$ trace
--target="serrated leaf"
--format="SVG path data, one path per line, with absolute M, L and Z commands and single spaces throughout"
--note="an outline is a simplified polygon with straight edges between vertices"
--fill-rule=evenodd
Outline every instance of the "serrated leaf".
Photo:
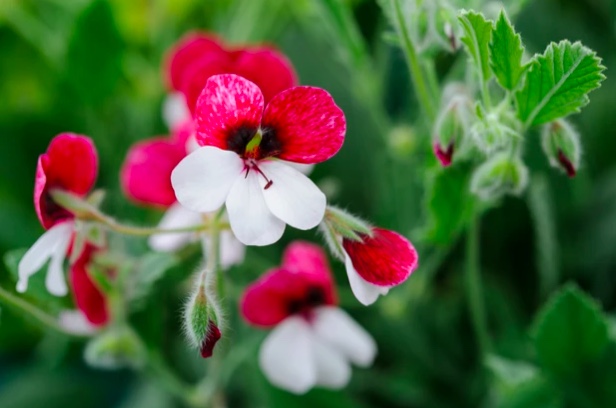
M 566 40 L 557 44 L 552 42 L 542 55 L 535 56 L 531 63 L 523 88 L 516 93 L 516 97 L 518 116 L 526 127 L 543 124 L 579 111 L 589 102 L 588 93 L 599 87 L 605 77 L 601 72 L 606 68 L 601 65 L 601 59 L 597 57 L 596 53 L 578 42 L 572 43 Z
M 483 14 L 472 11 L 465 11 L 460 14 L 459 19 L 462 25 L 464 31 L 464 35 L 460 40 L 465 44 L 466 48 L 472 59 L 480 71 L 482 83 L 486 81 L 490 78 L 491 74 L 489 63 L 489 45 L 491 40 L 493 28 L 493 24 L 491 20 L 487 20 Z
M 538 357 L 543 367 L 551 373 L 559 377 L 565 377 L 574 374 L 587 365 L 600 359 L 609 343 L 608 324 L 598 304 L 591 298 L 574 285 L 567 285 L 564 289 L 554 294 L 535 319 L 533 331 L 534 343 Z
M 515 32 L 514 28 L 504 12 L 501 11 L 493 32 L 490 44 L 490 64 L 497 80 L 502 87 L 508 90 L 513 91 L 518 85 L 528 65 L 522 65 L 522 60 L 524 49 L 520 35 Z

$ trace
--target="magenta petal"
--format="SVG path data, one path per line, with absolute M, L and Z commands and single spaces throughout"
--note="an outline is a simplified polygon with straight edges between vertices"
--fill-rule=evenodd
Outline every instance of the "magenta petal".
M 215 75 L 232 73 L 228 55 L 225 51 L 215 53 L 210 53 L 204 55 L 185 68 L 185 73 L 179 85 L 179 90 L 184 94 L 188 108 L 193 116 L 195 115 L 196 107 L 199 97 L 209 78 Z
M 322 89 L 313 87 L 303 86 L 289 89 L 275 96 L 265 109 L 263 120 L 263 128 L 272 128 L 276 138 L 281 144 L 281 159 L 307 164 L 323 162 L 336 154 L 343 144 L 346 130 L 346 122 L 344 114 L 341 109 L 337 106 L 329 93 Z
M 558 152 L 558 161 L 566 172 L 568 176 L 569 177 L 571 178 L 575 177 L 576 173 L 577 173 L 575 167 L 571 161 L 566 156 L 560 149 Z
M 443 167 L 449 166 L 452 162 L 454 151 L 454 144 L 452 143 L 448 145 L 446 149 L 442 149 L 442 147 L 436 142 L 433 147 L 434 148 L 434 152 L 437 158 L 440 162 Z
M 156 138 L 137 143 L 130 148 L 121 171 L 121 185 L 126 195 L 133 200 L 142 204 L 168 207 L 177 201 L 171 183 L 171 172 L 186 155 L 185 145 L 161 138 Z
M 226 74 L 224 75 L 215 75 L 208 80 L 199 98 L 196 109 L 197 129 L 197 142 L 203 146 L 213 146 L 228 150 L 228 139 L 241 129 L 256 130 L 259 126 L 263 112 L 263 95 L 255 84 L 237 75 Z
M 109 319 L 108 305 L 106 299 L 101 291 L 96 285 L 90 276 L 87 270 L 89 264 L 97 248 L 90 244 L 86 244 L 85 248 L 76 262 L 70 267 L 70 282 L 74 299 L 77 306 L 83 313 L 91 324 L 95 326 L 102 326 L 108 323 Z
M 200 349 L 201 356 L 204 358 L 210 358 L 213 354 L 213 350 L 218 341 L 221 337 L 221 331 L 213 321 L 209 319 L 207 333 L 205 337 L 202 342 Z
M 372 237 L 362 236 L 363 242 L 347 240 L 343 240 L 343 247 L 349 256 L 356 271 L 366 281 L 377 286 L 393 286 L 404 282 L 417 267 L 418 263 L 418 255 L 412 244 L 403 236 L 393 231 L 374 227 Z
M 48 193 L 52 189 L 61 189 L 79 196 L 85 196 L 93 186 L 97 176 L 98 168 L 98 156 L 94 145 L 91 139 L 85 136 L 69 133 L 63 133 L 56 136 L 51 142 L 46 152 L 39 157 L 36 171 L 34 193 L 34 202 L 37 215 L 44 228 L 48 229 L 59 222 L 72 217 L 71 213 L 55 204 Z

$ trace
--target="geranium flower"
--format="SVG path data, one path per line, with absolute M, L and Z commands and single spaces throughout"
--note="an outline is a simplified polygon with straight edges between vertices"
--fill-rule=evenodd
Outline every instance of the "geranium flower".
M 182 160 L 174 170 L 171 179 L 178 201 L 187 208 L 199 212 L 215 211 L 225 203 L 232 230 L 237 238 L 246 245 L 266 245 L 276 242 L 282 235 L 287 224 L 299 229 L 311 229 L 318 225 L 325 213 L 326 197 L 309 178 L 288 164 L 288 162 L 311 164 L 322 162 L 333 156 L 342 147 L 346 126 L 344 114 L 325 90 L 306 86 L 292 88 L 277 94 L 266 107 L 263 96 L 256 84 L 236 75 L 217 75 L 209 79 L 199 99 L 197 109 L 197 142 L 203 146 Z
M 247 288 L 241 301 L 241 313 L 250 324 L 264 328 L 275 327 L 261 346 L 259 357 L 260 366 L 267 378 L 275 385 L 295 393 L 303 393 L 316 386 L 340 388 L 348 383 L 351 374 L 350 363 L 364 367 L 371 364 L 376 354 L 376 345 L 372 337 L 343 311 L 336 306 L 336 295 L 326 256 L 320 247 L 306 242 L 294 242 L 286 249 L 281 267 L 270 271 Z
M 109 313 L 107 301 L 103 293 L 96 285 L 90 276 L 88 269 L 96 253 L 101 250 L 90 243 L 86 243 L 78 259 L 70 266 L 70 282 L 75 303 L 80 311 L 86 318 L 90 325 L 97 327 L 105 326 L 109 321 Z
M 343 239 L 342 244 L 344 251 L 346 269 L 351 288 L 357 299 L 364 305 L 372 304 L 381 295 L 387 294 L 390 288 L 403 283 L 418 266 L 418 255 L 412 244 L 403 236 L 393 231 L 379 228 L 372 228 L 372 236 L 361 235 L 362 241 L 355 241 L 348 239 Z
M 297 77 L 289 60 L 281 53 L 272 47 L 263 45 L 230 47 L 226 45 L 219 39 L 211 35 L 197 32 L 189 34 L 179 41 L 170 51 L 167 58 L 167 75 L 170 88 L 183 94 L 189 110 L 194 113 L 198 98 L 209 77 L 220 74 L 236 74 L 256 83 L 263 93 L 266 103 L 280 92 L 297 84 Z
M 37 215 L 43 227 L 47 230 L 26 253 L 18 265 L 19 280 L 17 284 L 17 291 L 26 292 L 29 277 L 40 269 L 51 258 L 46 277 L 46 286 L 50 293 L 59 296 L 67 295 L 68 290 L 63 272 L 63 261 L 69 248 L 75 228 L 74 216 L 71 212 L 57 204 L 50 195 L 50 191 L 54 189 L 63 190 L 83 198 L 91 189 L 96 179 L 98 168 L 97 152 L 92 141 L 87 137 L 70 133 L 63 133 L 56 136 L 51 142 L 45 154 L 39 156 L 36 173 L 34 193 L 34 202 Z

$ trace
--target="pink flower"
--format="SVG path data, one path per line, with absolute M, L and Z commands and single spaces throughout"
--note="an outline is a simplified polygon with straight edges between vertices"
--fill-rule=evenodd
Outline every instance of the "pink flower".
M 312 164 L 324 161 L 335 155 L 342 145 L 346 128 L 346 121 L 343 113 L 327 92 L 321 89 L 307 86 L 291 88 L 278 94 L 265 106 L 263 94 L 254 83 L 235 75 L 217 75 L 209 79 L 199 99 L 196 114 L 198 123 L 196 136 L 199 144 L 203 146 L 188 156 L 174 169 L 171 179 L 178 201 L 187 208 L 199 212 L 212 212 L 225 204 L 232 230 L 237 238 L 246 245 L 268 245 L 275 242 L 282 236 L 286 224 L 305 230 L 317 227 L 325 212 L 326 198 L 313 182 L 289 163 Z
M 109 321 L 109 313 L 107 301 L 104 295 L 90 276 L 88 269 L 93 257 L 99 249 L 87 242 L 78 259 L 70 268 L 70 281 L 73 295 L 76 305 L 92 326 L 98 327 L 106 325 Z
M 220 74 L 237 74 L 255 83 L 260 88 L 267 103 L 280 92 L 297 84 L 297 77 L 291 64 L 283 54 L 271 47 L 265 46 L 243 47 L 228 47 L 219 39 L 211 35 L 197 32 L 187 35 L 172 48 L 167 59 L 167 69 L 169 86 L 174 90 L 182 93 L 185 97 L 189 110 L 194 113 L 198 98 L 209 77 Z
M 98 168 L 98 158 L 94 145 L 89 137 L 68 133 L 63 133 L 56 136 L 51 142 L 46 153 L 39 157 L 36 173 L 34 193 L 35 210 L 42 225 L 47 230 L 26 253 L 18 265 L 19 280 L 17 286 L 18 292 L 26 292 L 29 277 L 41 269 L 46 262 L 51 258 L 46 277 L 46 286 L 50 293 L 59 296 L 67 294 L 68 290 L 63 271 L 63 261 L 69 248 L 75 228 L 73 214 L 53 201 L 49 191 L 56 189 L 63 190 L 83 198 L 91 189 L 96 179 Z
M 403 283 L 418 266 L 418 255 L 412 244 L 403 236 L 393 231 L 379 228 L 373 228 L 371 237 L 367 235 L 360 236 L 364 241 L 354 241 L 343 238 L 342 243 L 345 253 L 345 265 L 351 288 L 357 299 L 364 305 L 372 304 L 381 295 L 387 294 L 390 288 Z
M 249 323 L 259 327 L 275 327 L 261 346 L 259 360 L 261 368 L 271 383 L 295 393 L 304 393 L 316 385 L 331 388 L 340 388 L 347 384 L 351 376 L 350 363 L 362 366 L 370 365 L 376 353 L 376 346 L 372 337 L 343 311 L 336 307 L 336 295 L 326 256 L 320 247 L 306 242 L 295 242 L 288 247 L 284 254 L 282 266 L 267 273 L 247 288 L 241 301 L 241 313 Z

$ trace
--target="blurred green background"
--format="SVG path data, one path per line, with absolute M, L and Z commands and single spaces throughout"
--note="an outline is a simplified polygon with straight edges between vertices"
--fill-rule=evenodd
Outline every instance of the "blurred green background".
M 495 394 L 504 392 L 479 360 L 464 293 L 464 226 L 459 219 L 467 204 L 461 199 L 456 178 L 465 178 L 465 166 L 452 169 L 448 176 L 453 180 L 438 196 L 439 219 L 429 214 L 426 188 L 434 177 L 444 177 L 436 170 L 426 126 L 410 127 L 419 115 L 402 52 L 383 38 L 389 27 L 376 1 L 363 0 L 346 2 L 359 31 L 347 38 L 334 29 L 342 17 L 331 14 L 325 0 L 284 1 L 280 0 L 0 0 L 0 253 L 31 245 L 42 232 L 31 203 L 36 161 L 54 135 L 67 130 L 92 136 L 98 148 L 101 166 L 97 186 L 109 191 L 103 209 L 118 218 L 143 225 L 156 223 L 161 213 L 132 206 L 120 192 L 118 172 L 128 147 L 137 140 L 167 133 L 161 117 L 161 105 L 166 93 L 161 68 L 165 51 L 186 32 L 197 28 L 216 32 L 232 43 L 272 42 L 287 54 L 297 69 L 301 83 L 323 87 L 331 93 L 347 115 L 348 129 L 345 145 L 335 158 L 317 167 L 312 177 L 329 193 L 331 201 L 380 225 L 411 236 L 420 251 L 420 267 L 408 282 L 370 308 L 362 307 L 351 297 L 341 264 L 334 263 L 342 304 L 377 340 L 380 352 L 373 368 L 355 369 L 350 386 L 339 392 L 317 390 L 299 398 L 269 386 L 258 370 L 254 356 L 263 333 L 245 326 L 231 310 L 238 357 L 240 368 L 233 373 L 226 388 L 230 407 L 466 407 L 491 406 Z M 611 77 L 616 68 L 616 2 L 608 0 L 530 0 L 513 19 L 529 51 L 540 53 L 551 40 L 580 40 L 603 58 L 608 80 L 591 97 L 591 104 L 572 120 L 582 135 L 584 150 L 582 169 L 573 181 L 549 168 L 535 133 L 527 138 L 525 159 L 532 172 L 533 184 L 522 198 L 508 198 L 485 214 L 481 223 L 481 263 L 490 331 L 496 352 L 505 358 L 533 363 L 536 358 L 529 332 L 536 312 L 559 284 L 574 280 L 609 313 L 616 307 L 616 83 Z M 89 369 L 82 360 L 83 343 L 44 331 L 0 304 L 0 408 L 50 407 L 166 407 L 183 406 L 148 376 L 125 370 L 106 372 Z M 195 268 L 195 260 L 174 269 L 155 285 L 151 299 L 130 318 L 150 348 L 158 348 L 182 378 L 193 382 L 203 371 L 204 362 L 184 344 L 180 327 L 180 311 L 185 294 L 179 285 Z M 284 244 L 249 250 L 246 265 L 230 270 L 232 300 L 245 284 L 278 263 Z M 569 406 L 560 398 L 561 392 L 537 381 L 530 392 L 505 406 Z M 616 376 L 598 368 L 587 380 L 594 385 L 580 386 L 584 394 L 616 382 Z M 437 57 L 437 71 L 444 76 L 456 61 L 467 57 L 460 52 Z M 4 265 L 0 265 L 0 285 L 12 290 L 14 283 Z M 298 237 L 318 241 L 315 233 L 287 232 L 284 243 Z M 135 239 L 127 245 L 134 254 L 144 253 L 145 243 Z M 364 44 L 371 60 L 366 62 L 360 50 L 350 50 L 349 44 Z M 579 406 L 616 406 L 592 398 Z

